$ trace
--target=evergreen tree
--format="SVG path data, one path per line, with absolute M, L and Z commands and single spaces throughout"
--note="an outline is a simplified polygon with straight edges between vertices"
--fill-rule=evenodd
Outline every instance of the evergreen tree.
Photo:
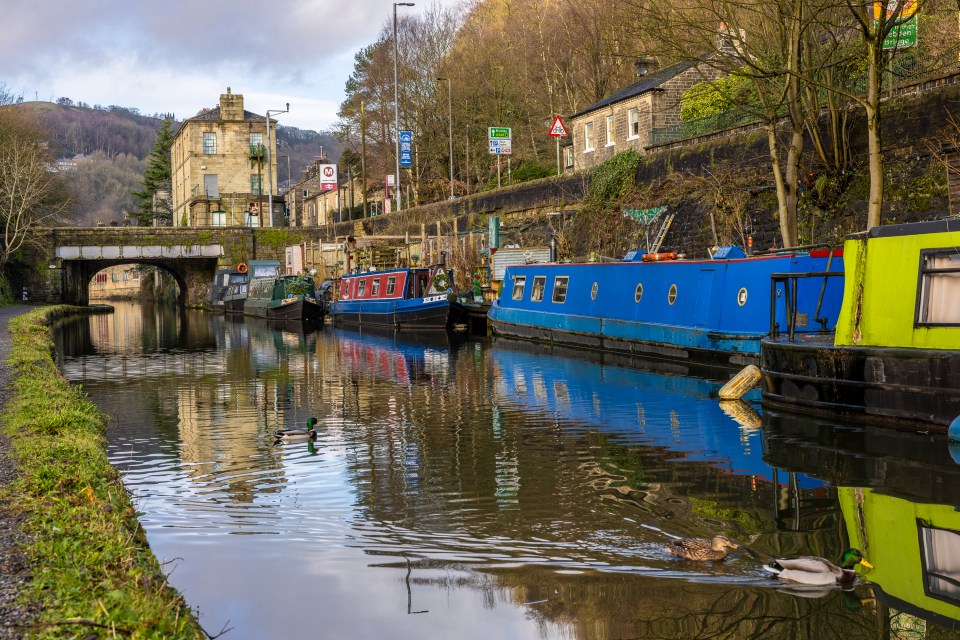
M 157 134 L 157 139 L 154 147 L 147 159 L 147 166 L 144 176 L 142 189 L 133 193 L 138 203 L 138 210 L 130 212 L 129 216 L 142 226 L 150 225 L 155 221 L 161 225 L 172 225 L 172 207 L 171 198 L 172 192 L 171 169 L 172 119 L 166 118 Z

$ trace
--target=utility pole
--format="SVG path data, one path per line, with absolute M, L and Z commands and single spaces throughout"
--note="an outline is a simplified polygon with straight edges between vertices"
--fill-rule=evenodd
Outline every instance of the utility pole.
M 363 208 L 362 216 L 365 218 L 368 214 L 367 195 L 366 173 L 365 164 L 366 154 L 365 131 L 365 103 L 361 100 L 361 181 Z

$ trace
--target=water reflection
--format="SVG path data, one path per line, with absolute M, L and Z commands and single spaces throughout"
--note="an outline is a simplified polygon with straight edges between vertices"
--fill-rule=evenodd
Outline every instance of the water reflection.
M 752 406 L 721 409 L 711 397 L 718 382 L 633 370 L 541 352 L 512 342 L 410 340 L 327 329 L 304 332 L 253 321 L 185 313 L 159 319 L 133 307 L 119 309 L 108 332 L 94 340 L 96 318 L 68 322 L 56 333 L 62 369 L 110 414 L 110 456 L 137 500 L 152 548 L 161 559 L 179 558 L 171 577 L 213 632 L 229 620 L 235 638 L 344 637 L 691 638 L 815 637 L 874 638 L 884 634 L 869 594 L 832 591 L 822 598 L 798 598 L 767 578 L 758 566 L 766 554 L 810 553 L 833 557 L 853 538 L 832 475 L 781 456 L 759 430 Z M 723 563 L 690 563 L 662 551 L 669 535 L 707 535 L 722 530 L 745 542 L 748 550 Z M 310 415 L 321 420 L 317 442 L 274 445 L 272 432 L 282 426 L 302 426 Z

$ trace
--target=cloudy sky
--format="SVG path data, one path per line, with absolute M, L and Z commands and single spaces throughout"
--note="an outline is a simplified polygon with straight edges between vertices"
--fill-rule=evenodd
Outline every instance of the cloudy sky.
M 0 23 L 0 85 L 27 100 L 53 100 L 67 96 L 75 102 L 136 108 L 145 114 L 172 112 L 181 120 L 218 103 L 218 96 L 228 88 L 244 95 L 246 110 L 262 114 L 290 103 L 290 113 L 277 116 L 280 124 L 315 130 L 327 129 L 334 123 L 346 81 L 352 71 L 354 54 L 362 47 L 374 42 L 381 28 L 392 23 L 393 1 L 379 0 L 164 0 L 3 0 L 4 18 Z M 417 0 L 416 7 L 398 7 L 398 12 L 417 14 L 433 3 L 449 6 L 462 5 L 461 0 Z

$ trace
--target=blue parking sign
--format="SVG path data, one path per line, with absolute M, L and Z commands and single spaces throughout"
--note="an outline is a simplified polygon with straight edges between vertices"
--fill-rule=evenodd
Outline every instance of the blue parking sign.
M 412 149 L 413 131 L 399 131 L 400 152 L 399 165 L 402 167 L 412 167 Z

